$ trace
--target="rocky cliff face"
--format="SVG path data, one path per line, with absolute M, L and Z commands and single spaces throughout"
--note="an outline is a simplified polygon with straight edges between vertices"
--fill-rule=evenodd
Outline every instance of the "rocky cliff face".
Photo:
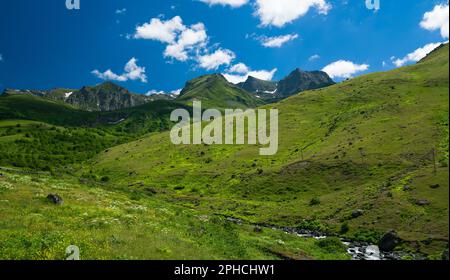
M 78 91 L 72 93 L 65 101 L 73 106 L 83 110 L 94 111 L 111 111 L 143 105 L 144 104 L 151 101 L 149 97 L 131 93 L 127 90 L 113 83 L 107 82 L 100 85 L 92 87 L 84 87 Z
M 162 96 L 148 96 L 132 93 L 122 87 L 110 82 L 91 87 L 84 87 L 79 90 L 67 89 L 55 89 L 46 91 L 32 90 L 22 90 L 6 89 L 3 94 L 9 95 L 14 94 L 27 94 L 67 103 L 78 109 L 89 111 L 111 111 L 138 106 L 152 101 L 164 99 Z
M 283 99 L 307 90 L 317 89 L 329 86 L 335 84 L 333 80 L 325 72 L 319 71 L 315 71 L 309 72 L 296 69 L 285 78 L 278 82 L 260 80 L 251 76 L 244 82 L 237 85 L 239 87 L 254 94 L 259 98 L 267 101 Z
M 251 93 L 255 94 L 259 97 L 263 99 L 272 99 L 277 90 L 277 83 L 275 82 L 262 80 L 249 76 L 247 80 L 244 82 L 237 85 L 239 87 Z
M 327 73 L 320 71 L 316 71 L 308 72 L 297 69 L 290 74 L 285 78 L 278 83 L 277 95 L 281 97 L 288 97 L 303 91 L 321 88 L 329 86 L 335 84 L 333 80 L 329 77 Z

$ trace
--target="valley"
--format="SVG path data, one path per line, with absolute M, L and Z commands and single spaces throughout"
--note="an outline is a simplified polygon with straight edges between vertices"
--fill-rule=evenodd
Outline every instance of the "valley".
M 188 82 L 180 96 L 170 100 L 149 101 L 132 107 L 129 100 L 102 108 L 73 104 L 34 94 L 7 92 L 0 97 L 0 167 L 0 246 L 0 259 L 63 259 L 67 245 L 79 245 L 84 259 L 292 259 L 299 260 L 352 259 L 341 239 L 376 245 L 389 231 L 395 231 L 396 246 L 389 253 L 401 252 L 402 259 L 441 259 L 444 251 L 448 249 L 449 193 L 448 174 L 449 53 L 448 44 L 433 52 L 417 64 L 389 71 L 365 75 L 335 84 L 330 80 L 324 84 L 295 90 L 273 99 L 259 95 L 260 91 L 270 93 L 281 88 L 270 83 L 250 79 L 246 87 L 230 84 L 221 74 L 203 76 Z M 170 140 L 170 114 L 174 109 L 183 108 L 190 111 L 193 101 L 201 101 L 205 108 L 262 108 L 279 110 L 279 149 L 276 155 L 259 157 L 259 145 L 173 145 Z M 276 229 L 286 228 L 329 235 L 324 239 L 304 238 Z M 107 83 L 92 91 L 108 98 L 111 88 L 128 95 L 123 89 Z M 64 199 L 63 205 L 53 205 L 46 197 L 56 193 Z M 308 77 L 307 73 L 297 70 L 290 75 Z M 122 95 L 113 94 L 115 100 Z

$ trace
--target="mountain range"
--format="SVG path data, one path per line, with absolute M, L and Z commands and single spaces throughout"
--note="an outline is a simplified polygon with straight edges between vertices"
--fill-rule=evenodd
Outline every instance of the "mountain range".
M 52 100 L 64 102 L 71 105 L 76 108 L 87 111 L 111 111 L 138 106 L 152 101 L 152 98 L 144 95 L 136 94 L 130 92 L 124 88 L 117 85 L 111 82 L 104 82 L 106 83 L 91 87 L 86 86 L 78 90 L 68 89 L 55 89 L 47 91 L 27 90 L 20 90 L 6 89 L 2 95 L 23 94 L 47 98 Z
M 249 108 L 283 99 L 306 90 L 317 89 L 335 84 L 327 74 L 319 71 L 307 72 L 296 69 L 290 75 L 278 82 L 265 81 L 249 76 L 246 82 L 236 85 L 229 82 L 220 74 L 205 75 L 188 81 L 179 96 L 161 93 L 146 95 L 132 93 L 126 89 L 111 82 L 107 82 L 94 86 L 85 86 L 78 90 L 59 88 L 46 91 L 34 90 L 23 90 L 7 89 L 3 92 L 3 96 L 12 95 L 30 95 L 66 103 L 77 109 L 88 111 L 114 111 L 138 106 L 158 100 L 175 101 L 188 104 L 195 100 L 202 101 L 206 107 L 229 108 Z
M 294 71 L 285 82 L 270 83 L 250 78 L 245 89 L 227 82 L 220 74 L 199 77 L 188 82 L 178 97 L 173 100 L 142 101 L 141 105 L 125 108 L 139 103 L 131 92 L 111 83 L 76 90 L 28 91 L 7 90 L 0 98 L 0 259 L 63 259 L 67 244 L 74 244 L 82 248 L 83 259 L 283 259 L 295 260 L 326 259 L 351 259 L 349 246 L 364 250 L 380 245 L 388 236 L 391 245 L 381 253 L 389 259 L 439 259 L 448 254 L 449 230 L 449 48 L 447 43 L 416 64 L 384 72 L 368 74 L 318 89 L 313 87 L 328 79 L 324 76 Z M 170 113 L 177 108 L 192 110 L 190 106 L 193 100 L 201 100 L 206 107 L 262 108 L 279 110 L 279 149 L 275 156 L 259 157 L 259 145 L 174 145 L 170 139 Z M 274 102 L 271 96 L 275 90 L 287 95 L 300 85 L 313 89 L 298 92 Z M 58 196 L 65 203 L 56 205 L 50 198 Z M 306 237 L 329 236 L 319 240 Z M 261 91 L 268 91 L 266 99 L 261 96 Z M 303 78 L 312 80 L 305 84 Z
M 239 87 L 254 94 L 263 100 L 269 101 L 281 100 L 304 91 L 309 90 L 317 89 L 333 85 L 335 83 L 328 75 L 328 74 L 322 71 L 315 71 L 309 72 L 296 69 L 288 75 L 288 76 L 277 82 L 260 80 L 250 76 L 245 82 L 238 84 Z

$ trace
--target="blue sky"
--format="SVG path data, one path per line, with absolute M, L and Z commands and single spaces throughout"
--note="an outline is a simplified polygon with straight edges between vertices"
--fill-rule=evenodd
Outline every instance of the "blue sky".
M 160 0 L 80 0 L 81 6 L 79 10 L 67 10 L 65 0 L 16 0 L 0 2 L 0 88 L 47 89 L 58 87 L 77 88 L 86 85 L 94 85 L 109 79 L 137 93 L 146 93 L 153 90 L 169 92 L 182 88 L 187 80 L 205 74 L 218 72 L 226 74 L 230 80 L 236 82 L 250 75 L 276 80 L 283 78 L 296 68 L 307 70 L 326 70 L 337 80 L 377 71 L 383 71 L 414 62 L 439 43 L 448 40 L 448 5 L 446 0 L 380 0 L 380 10 L 367 9 L 365 0 Z

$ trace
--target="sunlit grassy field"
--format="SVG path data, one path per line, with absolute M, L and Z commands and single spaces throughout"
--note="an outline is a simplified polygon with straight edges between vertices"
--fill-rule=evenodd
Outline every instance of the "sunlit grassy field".
M 349 259 L 342 244 L 334 238 L 325 242 L 304 238 L 267 228 L 255 230 L 255 223 L 305 229 L 376 244 L 381 236 L 389 230 L 396 230 L 403 241 L 396 250 L 422 254 L 431 259 L 439 258 L 448 244 L 449 201 L 448 168 L 449 59 L 447 45 L 433 53 L 420 63 L 388 72 L 366 75 L 323 89 L 306 92 L 263 108 L 276 108 L 280 111 L 279 150 L 275 156 L 259 157 L 259 146 L 201 145 L 177 146 L 170 143 L 167 115 L 178 104 L 168 103 L 161 107 L 157 120 L 147 113 L 155 104 L 126 112 L 128 119 L 116 125 L 101 122 L 91 127 L 81 126 L 70 118 L 78 118 L 77 122 L 93 118 L 102 120 L 106 116 L 80 115 L 71 107 L 58 108 L 71 124 L 66 124 L 54 114 L 46 115 L 40 100 L 33 103 L 32 114 L 25 119 L 6 104 L 14 99 L 2 99 L 0 108 L 10 108 L 0 113 L 0 166 L 8 167 L 0 170 L 0 259 L 64 259 L 66 246 L 79 245 L 83 259 Z M 65 201 L 62 205 L 51 204 L 46 197 L 51 193 L 60 195 Z M 241 226 L 226 218 L 231 217 L 244 221 Z M 125 112 L 107 114 L 120 117 Z

